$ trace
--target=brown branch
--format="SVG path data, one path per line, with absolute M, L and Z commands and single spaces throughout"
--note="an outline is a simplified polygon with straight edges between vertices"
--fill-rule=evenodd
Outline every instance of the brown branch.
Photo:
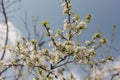
M 55 66 L 64 61 L 68 56 L 67 54 L 66 56 L 63 57 L 65 58 L 61 58 L 54 66 Z
M 8 40 L 9 32 L 8 20 L 5 7 L 4 2 L 4 0 L 1 0 L 2 11 L 4 16 L 6 28 L 6 35 L 4 47 L 5 46 L 8 44 Z M 6 52 L 6 48 L 4 48 L 3 53 L 1 59 L 2 60 L 3 60 Z
M 16 4 L 16 0 L 12 1 L 13 2 L 7 1 L 6 3 L 5 9 L 6 7 L 6 9 L 13 5 L 15 2 Z
M 111 51 L 111 48 L 114 41 L 115 33 L 115 25 L 113 25 L 112 29 L 111 40 L 110 41 L 108 53 L 112 52 Z
M 2 74 L 10 68 L 13 66 L 11 65 L 9 65 L 9 66 L 5 68 L 5 69 L 0 72 L 0 76 Z M 21 61 L 22 58 L 15 61 L 16 63 L 20 61 Z
M 0 76 L 1 75 L 10 68 L 12 67 L 10 66 L 7 67 L 3 70 L 0 72 Z
M 28 35 L 28 42 L 30 40 L 31 36 L 30 29 L 29 31 L 27 20 L 27 11 L 25 9 L 25 20 L 20 16 L 21 21 L 22 21 L 25 26 L 25 30 L 27 31 Z
M 67 15 L 68 17 L 68 22 L 70 25 L 71 21 L 71 16 L 69 6 L 68 6 L 70 2 L 70 0 L 65 0 L 66 6 L 68 9 Z M 70 37 L 69 36 L 68 40 L 71 40 L 72 36 L 71 35 L 71 30 L 69 31 Z
M 50 33 L 49 28 L 46 26 L 44 26 L 47 32 L 49 37 L 50 37 L 52 42 L 55 47 L 57 47 L 57 45 L 54 39 Z
M 58 68 L 67 64 L 70 63 L 74 62 L 74 60 L 70 61 L 68 61 L 64 63 L 54 67 L 55 68 L 53 69 Z
M 68 8 L 68 14 L 67 12 L 68 16 L 68 23 L 72 22 L 70 21 L 71 19 L 70 20 L 71 16 L 69 12 L 71 10 L 69 9 L 68 4 L 71 2 L 68 0 L 69 1 L 65 0 L 67 8 Z
M 119 76 L 120 72 L 116 72 L 118 73 L 113 74 L 111 78 L 111 80 L 112 80 L 117 76 Z

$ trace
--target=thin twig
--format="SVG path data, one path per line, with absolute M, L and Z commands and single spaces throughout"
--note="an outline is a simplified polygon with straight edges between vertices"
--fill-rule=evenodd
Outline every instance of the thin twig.
M 116 72 L 118 73 L 113 74 L 111 78 L 111 80 L 112 80 L 117 76 L 119 76 L 120 72 Z
M 25 11 L 25 21 L 20 15 L 20 18 L 24 24 L 25 26 L 25 28 L 28 34 L 28 42 L 30 40 L 31 36 L 30 29 L 29 31 L 27 20 L 27 11 Z

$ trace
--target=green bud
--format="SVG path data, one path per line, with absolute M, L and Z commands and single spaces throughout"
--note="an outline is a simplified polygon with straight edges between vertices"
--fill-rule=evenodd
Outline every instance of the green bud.
M 106 38 L 103 38 L 99 40 L 99 44 L 101 45 L 106 43 L 106 41 L 107 43 Z
M 47 48 L 45 49 L 45 53 L 48 53 L 49 52 Z
M 113 57 L 112 56 L 108 56 L 108 58 L 106 59 L 113 61 Z
M 31 43 L 34 45 L 37 43 L 36 40 L 32 40 Z
M 68 9 L 71 9 L 72 8 L 72 4 L 70 2 L 68 5 Z
M 89 23 L 92 17 L 91 13 L 90 15 L 89 13 L 86 17 L 86 22 Z
M 91 13 L 90 15 L 89 13 L 86 17 L 87 20 L 90 20 L 92 17 Z
M 60 34 L 61 32 L 61 30 L 59 29 L 55 31 L 57 32 L 55 33 Z
M 42 75 L 42 71 L 39 69 L 37 70 L 38 74 Z
M 96 33 L 95 36 L 96 38 L 100 38 L 101 36 L 101 34 L 100 33 Z
M 77 14 L 75 14 L 76 21 L 77 20 L 81 17 Z
M 48 22 L 44 20 L 41 22 L 42 26 L 47 26 L 48 24 Z
M 17 47 L 20 48 L 20 43 L 21 42 L 17 41 Z

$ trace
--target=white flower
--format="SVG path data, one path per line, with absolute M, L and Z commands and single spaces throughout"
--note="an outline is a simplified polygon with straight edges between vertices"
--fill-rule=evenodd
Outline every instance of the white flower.
M 82 50 L 88 49 L 87 48 L 83 46 L 80 47 L 81 49 Z
M 76 17 L 72 17 L 73 22 L 75 22 L 76 21 Z
M 0 76 L 0 80 L 4 80 L 2 76 Z
M 57 33 L 56 32 L 55 37 L 58 37 L 59 39 L 63 37 L 59 34 Z
M 67 45 L 74 45 L 76 43 L 73 41 L 65 41 L 64 44 Z
M 75 27 L 78 29 L 86 29 L 87 25 L 86 21 L 82 21 Z
M 80 46 L 76 47 L 75 52 L 86 53 L 87 52 L 87 48 L 83 46 L 79 47 Z
M 72 10 L 69 10 L 69 13 L 72 17 L 74 14 Z
M 87 46 L 90 45 L 90 41 L 87 40 L 85 43 Z
M 63 1 L 62 7 L 65 7 L 66 5 L 65 1 L 64 3 Z
M 80 51 L 80 47 L 78 45 L 75 49 L 75 52 L 79 52 Z
M 65 45 L 65 48 L 69 51 L 73 49 L 73 46 L 71 45 Z
M 68 23 L 68 19 L 66 19 L 65 18 L 64 23 Z
M 50 48 L 50 46 L 53 46 L 53 44 L 51 40 L 48 44 Z
M 51 33 L 54 31 L 50 30 L 48 31 Z
M 72 3 L 68 3 L 68 8 L 71 9 L 72 7 Z
M 88 50 L 88 53 L 94 53 L 95 50 L 92 48 Z
M 107 42 L 105 38 L 103 38 L 99 40 L 99 42 L 101 45 L 106 43 Z
M 63 10 L 63 14 L 66 14 L 68 12 L 68 8 L 64 7 Z
M 94 45 L 93 44 L 92 49 L 95 49 L 96 47 L 96 45 Z
M 96 70 L 94 74 L 94 78 L 97 80 L 103 80 L 104 78 L 104 73 L 102 71 L 98 70 Z
M 66 30 L 67 28 L 71 28 L 73 26 L 71 24 L 65 23 L 64 24 L 63 29 Z

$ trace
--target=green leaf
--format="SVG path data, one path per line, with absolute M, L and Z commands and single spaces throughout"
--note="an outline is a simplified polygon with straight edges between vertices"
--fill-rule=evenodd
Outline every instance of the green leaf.
M 37 71 L 38 74 L 42 75 L 42 71 L 43 70 L 39 69 Z

